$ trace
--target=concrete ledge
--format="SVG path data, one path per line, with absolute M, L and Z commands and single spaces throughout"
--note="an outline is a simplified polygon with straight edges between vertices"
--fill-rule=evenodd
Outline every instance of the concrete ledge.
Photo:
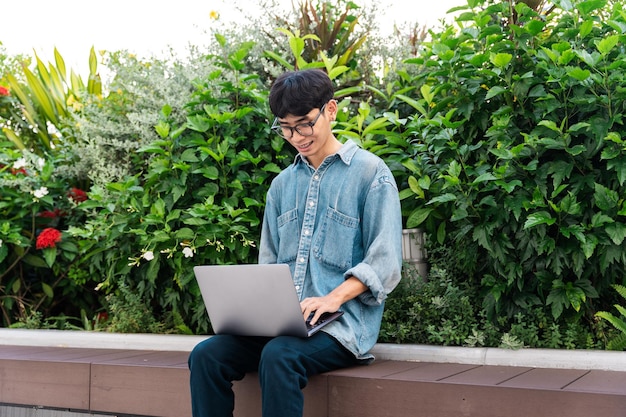
M 515 350 L 495 348 L 476 348 L 435 346 L 427 345 L 377 344 L 371 351 L 377 358 L 390 360 L 483 365 L 502 366 L 514 366 L 538 368 L 593 370 L 626 371 L 626 353 L 616 351 L 541 349 L 525 349 Z
M 544 368 L 620 371 L 626 371 L 626 353 L 613 351 L 532 349 L 511 350 L 495 348 L 477 348 L 398 344 L 377 344 L 372 351 L 379 360 L 485 365 L 514 366 Z M 0 345 L 113 349 L 171 351 L 190 352 L 196 344 L 209 336 L 199 336 L 150 334 L 125 334 L 98 332 L 12 329 L 0 328 Z

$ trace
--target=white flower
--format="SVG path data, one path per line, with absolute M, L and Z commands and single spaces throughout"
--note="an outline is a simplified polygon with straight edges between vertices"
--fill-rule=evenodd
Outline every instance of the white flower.
M 145 251 L 142 256 L 145 260 L 150 261 L 154 259 L 154 255 L 153 251 Z
M 27 162 L 25 158 L 22 157 L 15 161 L 15 162 L 13 166 L 14 169 L 19 169 L 24 168 L 27 166 Z
M 193 250 L 189 247 L 184 247 L 182 251 L 183 255 L 187 258 L 195 256 Z
M 3 244 L 3 240 L 1 239 L 0 239 L 0 246 L 1 248 Z
M 40 170 L 44 167 L 45 163 L 45 159 L 40 157 L 36 160 L 36 163 L 38 167 Z
M 48 190 L 45 186 L 33 191 L 33 195 L 37 198 L 41 198 L 45 196 L 50 192 Z

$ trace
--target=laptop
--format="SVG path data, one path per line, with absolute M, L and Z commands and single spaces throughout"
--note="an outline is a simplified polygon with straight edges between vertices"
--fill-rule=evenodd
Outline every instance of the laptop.
M 240 265 L 209 265 L 195 266 L 194 271 L 213 330 L 217 334 L 225 334 L 273 337 L 283 335 L 309 337 L 342 315 L 342 311 L 324 314 L 312 327 L 303 316 L 288 264 L 242 264 Z

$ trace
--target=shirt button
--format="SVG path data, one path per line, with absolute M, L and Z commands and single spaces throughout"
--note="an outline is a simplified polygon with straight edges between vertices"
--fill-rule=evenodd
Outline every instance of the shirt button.
M 312 207 L 316 204 L 315 203 L 314 201 L 310 201 L 309 204 L 310 207 Z
M 309 231 L 308 229 L 303 231 L 304 235 L 308 236 L 310 232 Z
M 302 263 L 306 260 L 302 257 L 300 259 L 299 257 L 299 262 Z
M 296 285 L 295 288 L 296 290 L 300 290 L 300 286 L 298 285 Z
M 314 178 L 316 180 L 320 179 L 319 178 L 319 175 L 314 175 L 313 179 Z

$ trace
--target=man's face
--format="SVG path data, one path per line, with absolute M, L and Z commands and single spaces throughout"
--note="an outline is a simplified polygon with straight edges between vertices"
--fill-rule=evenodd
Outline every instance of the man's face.
M 336 141 L 332 134 L 330 122 L 332 117 L 336 112 L 337 105 L 335 101 L 331 100 L 319 109 L 313 109 L 307 115 L 299 116 L 288 115 L 283 118 L 277 119 L 274 125 L 274 129 L 290 143 L 301 155 L 306 157 L 314 166 L 318 166 L 326 156 L 336 152 Z

